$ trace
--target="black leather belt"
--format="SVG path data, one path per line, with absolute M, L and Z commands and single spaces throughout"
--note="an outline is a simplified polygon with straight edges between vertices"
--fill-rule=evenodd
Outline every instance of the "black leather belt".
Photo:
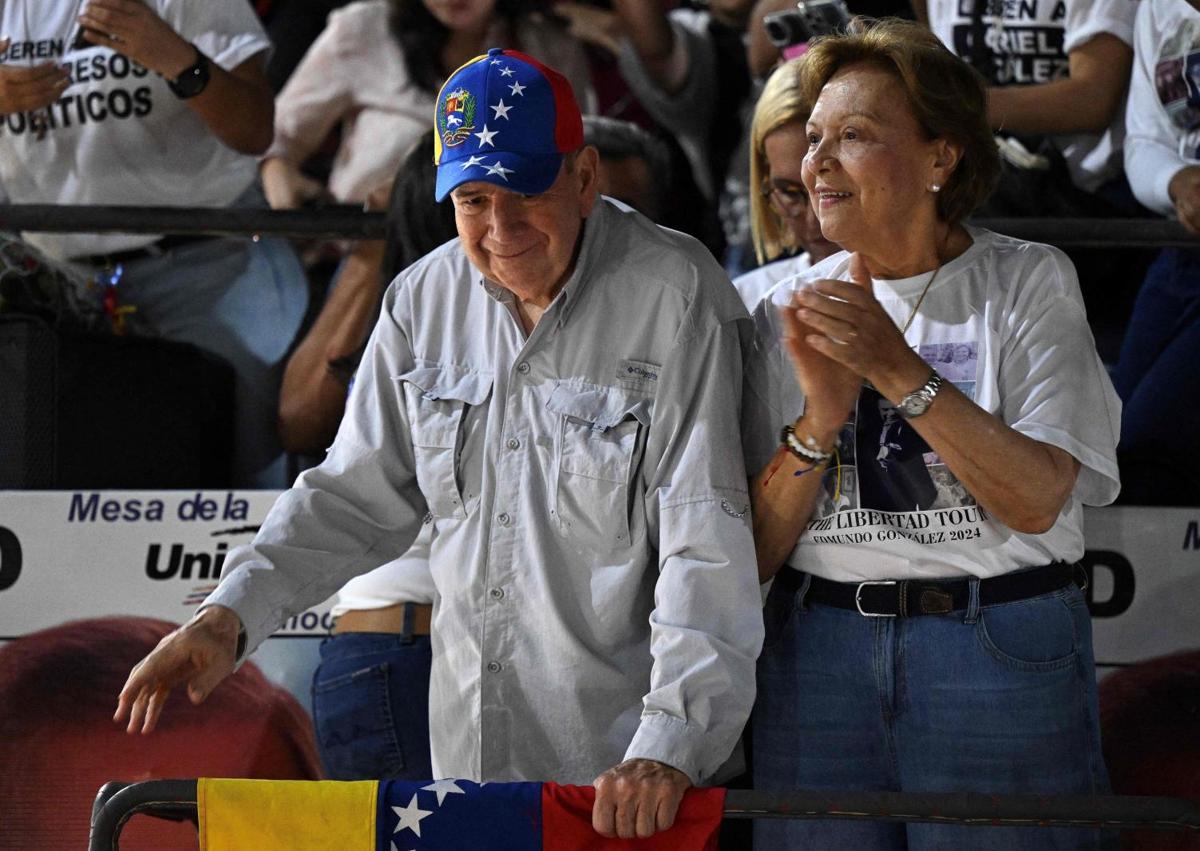
M 907 617 L 932 614 L 944 614 L 967 609 L 970 595 L 970 579 L 927 579 L 884 580 L 842 583 L 812 576 L 804 601 L 855 611 L 866 617 Z M 979 602 L 982 607 L 1026 599 L 1059 590 L 1074 582 L 1084 588 L 1084 575 L 1078 565 L 1060 562 L 979 580 Z M 787 589 L 798 591 L 804 582 L 805 573 L 784 567 L 775 579 Z
M 171 250 L 185 245 L 215 238 L 210 235 L 166 235 L 153 243 L 137 248 L 103 254 L 89 255 L 72 258 L 72 262 L 101 267 L 113 266 L 119 263 L 128 263 L 151 257 L 159 257 Z

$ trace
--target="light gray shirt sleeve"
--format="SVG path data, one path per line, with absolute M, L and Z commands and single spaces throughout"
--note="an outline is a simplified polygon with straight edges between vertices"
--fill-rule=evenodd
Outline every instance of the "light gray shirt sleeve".
M 427 505 L 417 486 L 406 407 L 394 377 L 412 368 L 412 357 L 405 334 L 393 314 L 396 288 L 391 288 L 362 362 L 336 439 L 324 463 L 306 472 L 276 501 L 253 543 L 230 553 L 222 582 L 204 603 L 226 605 L 239 615 L 247 634 L 244 658 L 290 616 L 326 599 L 350 579 L 407 551 L 420 530 Z
M 648 456 L 661 458 L 656 469 L 645 471 L 648 521 L 659 552 L 659 571 L 651 620 L 652 686 L 644 698 L 641 724 L 625 756 L 655 759 L 684 771 L 696 783 L 714 774 L 736 743 L 755 697 L 755 661 L 762 646 L 763 628 L 739 423 L 743 365 L 750 347 L 750 325 L 743 317 L 706 329 L 696 329 L 676 346 L 671 361 L 664 365 Z

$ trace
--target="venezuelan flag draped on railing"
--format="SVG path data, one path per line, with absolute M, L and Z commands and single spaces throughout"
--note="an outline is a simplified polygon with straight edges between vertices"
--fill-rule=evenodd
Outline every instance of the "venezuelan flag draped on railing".
M 607 839 L 595 833 L 591 823 L 593 788 L 545 783 L 476 783 L 459 780 L 429 782 L 373 781 L 352 782 L 231 780 L 205 778 L 198 781 L 197 796 L 201 851 L 451 851 L 552 851 L 559 848 L 574 851 L 715 851 L 726 791 L 718 788 L 688 790 L 673 829 L 644 840 Z

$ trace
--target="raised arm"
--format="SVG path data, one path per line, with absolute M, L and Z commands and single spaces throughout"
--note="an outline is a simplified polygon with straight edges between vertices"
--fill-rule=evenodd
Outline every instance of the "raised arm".
M 231 149 L 248 154 L 261 154 L 271 144 L 274 102 L 265 74 L 265 57 L 257 54 L 228 71 L 213 61 L 208 62 L 209 82 L 199 94 L 184 101 L 216 136 Z M 199 51 L 148 6 L 138 0 L 89 0 L 78 18 L 86 41 L 110 48 L 173 82 L 200 59 Z
M 1023 134 L 1101 133 L 1111 125 L 1125 99 L 1133 57 L 1132 48 L 1118 37 L 1101 32 L 1069 52 L 1069 77 L 1033 85 L 993 87 L 988 89 L 988 120 L 993 128 Z

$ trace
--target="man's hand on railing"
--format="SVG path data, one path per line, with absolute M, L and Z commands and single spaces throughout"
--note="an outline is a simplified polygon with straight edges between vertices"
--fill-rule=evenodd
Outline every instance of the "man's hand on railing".
M 693 785 L 686 774 L 670 766 L 650 759 L 629 759 L 601 774 L 593 783 L 596 793 L 593 811 L 593 826 L 598 833 L 607 837 L 634 838 L 645 838 L 672 827 L 685 791 Z

